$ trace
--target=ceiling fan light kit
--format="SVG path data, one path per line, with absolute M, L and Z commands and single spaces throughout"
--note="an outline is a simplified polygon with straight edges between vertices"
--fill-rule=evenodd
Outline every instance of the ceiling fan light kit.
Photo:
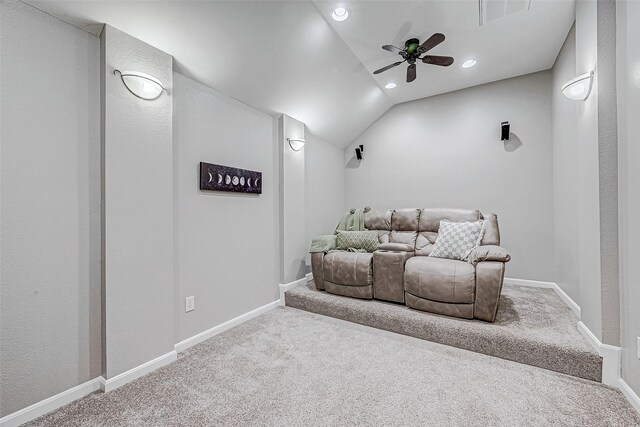
M 408 84 L 416 79 L 416 62 L 421 61 L 426 64 L 436 65 L 445 67 L 449 66 L 454 62 L 454 58 L 446 56 L 427 55 L 421 56 L 445 40 L 445 36 L 440 33 L 435 33 L 428 39 L 421 44 L 418 38 L 414 38 L 408 39 L 405 43 L 403 50 L 393 45 L 385 45 L 381 48 L 401 56 L 404 60 L 396 62 L 373 72 L 373 74 L 379 74 L 404 63 L 408 63 L 406 80 Z

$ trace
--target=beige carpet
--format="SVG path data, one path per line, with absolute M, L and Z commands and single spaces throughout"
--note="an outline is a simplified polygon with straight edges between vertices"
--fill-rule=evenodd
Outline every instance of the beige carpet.
M 387 303 L 375 300 L 364 300 L 334 295 L 319 291 L 312 285 L 298 288 L 286 292 L 286 305 L 296 308 L 394 332 L 538 367 L 594 381 L 601 381 L 602 359 L 576 328 L 578 320 L 573 313 L 552 289 L 508 285 L 504 285 L 496 321 L 492 324 L 484 321 L 460 319 L 413 310 L 401 304 Z
M 282 306 L 213 338 L 189 350 L 176 362 L 107 394 L 96 393 L 32 422 L 31 426 L 312 426 L 322 425 L 343 426 L 361 425 L 410 426 L 640 426 L 640 415 L 634 411 L 619 391 L 597 383 L 475 353 Z

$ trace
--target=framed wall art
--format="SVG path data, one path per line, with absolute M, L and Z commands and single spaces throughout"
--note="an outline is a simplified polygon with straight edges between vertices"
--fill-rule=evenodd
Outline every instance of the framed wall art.
M 219 191 L 245 193 L 262 194 L 262 173 L 260 172 L 220 165 L 200 162 L 200 190 L 209 191 Z

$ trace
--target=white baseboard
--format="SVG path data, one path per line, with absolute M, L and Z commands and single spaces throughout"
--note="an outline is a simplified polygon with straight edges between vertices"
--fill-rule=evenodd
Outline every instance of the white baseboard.
M 189 348 L 227 330 L 242 323 L 243 323 L 277 307 L 281 304 L 279 299 L 270 303 L 246 313 L 207 330 L 192 337 L 175 344 L 174 348 L 176 352 L 181 352 Z
M 112 378 L 106 379 L 102 377 L 99 377 L 102 391 L 107 392 L 111 391 L 123 385 L 149 373 L 176 360 L 177 360 L 177 354 L 175 350 L 129 370 Z
M 554 282 L 550 282 L 530 280 L 519 279 L 511 278 L 505 278 L 503 282 L 514 285 L 553 289 L 556 293 L 569 307 L 574 313 L 578 319 L 581 319 L 581 310 L 578 304 L 574 301 Z
M 640 413 L 640 398 L 621 377 L 619 380 L 619 387 L 627 399 L 636 410 Z
M 0 427 L 14 427 L 30 421 L 45 414 L 83 397 L 91 393 L 101 389 L 101 381 L 102 377 L 98 377 L 48 398 L 4 417 L 0 418 Z
M 619 386 L 621 362 L 621 348 L 601 343 L 599 339 L 594 335 L 581 320 L 578 324 L 578 329 L 582 334 L 595 348 L 603 359 L 602 374 L 602 383 L 615 387 Z
M 302 286 L 306 285 L 308 280 L 307 277 L 285 284 L 279 284 L 280 294 L 280 305 L 284 306 L 285 304 L 285 292 L 296 287 Z
M 4 417 L 0 418 L 0 427 L 16 427 L 83 397 L 93 392 L 100 390 L 108 392 L 149 373 L 176 360 L 178 351 L 182 351 L 211 337 L 249 320 L 280 305 L 280 299 L 242 315 L 181 342 L 175 345 L 173 351 L 109 379 L 105 379 L 101 376 L 20 410 Z
M 592 345 L 603 359 L 602 374 L 602 383 L 615 387 L 619 386 L 621 359 L 621 348 L 601 343 L 599 339 L 590 331 L 582 321 L 578 321 L 578 329 L 582 334 Z M 549 282 L 509 278 L 505 278 L 504 283 L 521 286 L 526 286 L 553 289 L 562 300 L 569 306 L 579 319 L 581 318 L 581 311 L 579 306 L 554 282 Z
M 312 281 L 313 280 L 313 276 L 312 272 L 306 274 L 307 283 Z
M 506 277 L 504 279 L 504 283 L 507 283 L 515 285 L 535 287 L 544 288 L 552 288 L 557 284 L 554 282 L 540 281 L 525 279 L 510 278 Z

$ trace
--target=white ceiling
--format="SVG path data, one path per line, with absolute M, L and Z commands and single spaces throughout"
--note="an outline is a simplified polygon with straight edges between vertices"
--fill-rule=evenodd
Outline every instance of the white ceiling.
M 382 89 L 389 81 L 399 84 L 396 88 L 387 92 L 395 104 L 551 68 L 575 18 L 574 1 L 532 0 L 529 11 L 524 11 L 487 23 L 481 28 L 479 24 L 479 0 L 440 0 L 442 1 L 347 2 L 351 17 L 345 22 L 328 21 L 370 73 L 389 64 L 402 60 L 401 56 L 381 49 L 382 45 L 391 44 L 402 48 L 407 39 L 415 37 L 422 42 L 434 33 L 443 33 L 446 37 L 445 41 L 428 52 L 429 54 L 455 57 L 453 65 L 445 67 L 417 63 L 417 79 L 411 83 L 406 83 L 406 63 L 377 75 L 371 74 Z M 336 5 L 336 1 L 314 1 L 323 15 L 327 17 Z M 477 59 L 476 67 L 464 70 L 460 65 L 468 59 Z
M 550 68 L 574 20 L 574 0 L 532 0 L 531 9 L 478 27 L 478 0 L 418 1 L 158 1 L 88 1 L 26 0 L 27 3 L 97 35 L 103 22 L 130 34 L 174 56 L 176 70 L 224 93 L 271 114 L 285 113 L 305 123 L 309 132 L 337 146 L 345 147 L 394 104 Z M 418 37 L 421 41 L 435 32 L 443 32 L 448 38 L 429 53 L 452 56 L 457 60 L 448 68 L 418 63 L 418 79 L 410 84 L 404 83 L 406 67 L 400 67 L 376 76 L 372 75 L 373 70 L 397 61 L 399 57 L 380 48 L 384 43 L 402 46 L 408 37 Z M 346 22 L 335 22 L 329 17 L 330 11 L 339 5 L 347 6 L 352 15 Z M 475 57 L 479 65 L 467 70 L 459 68 L 462 60 Z M 392 80 L 399 84 L 394 90 L 386 90 L 383 85 Z

